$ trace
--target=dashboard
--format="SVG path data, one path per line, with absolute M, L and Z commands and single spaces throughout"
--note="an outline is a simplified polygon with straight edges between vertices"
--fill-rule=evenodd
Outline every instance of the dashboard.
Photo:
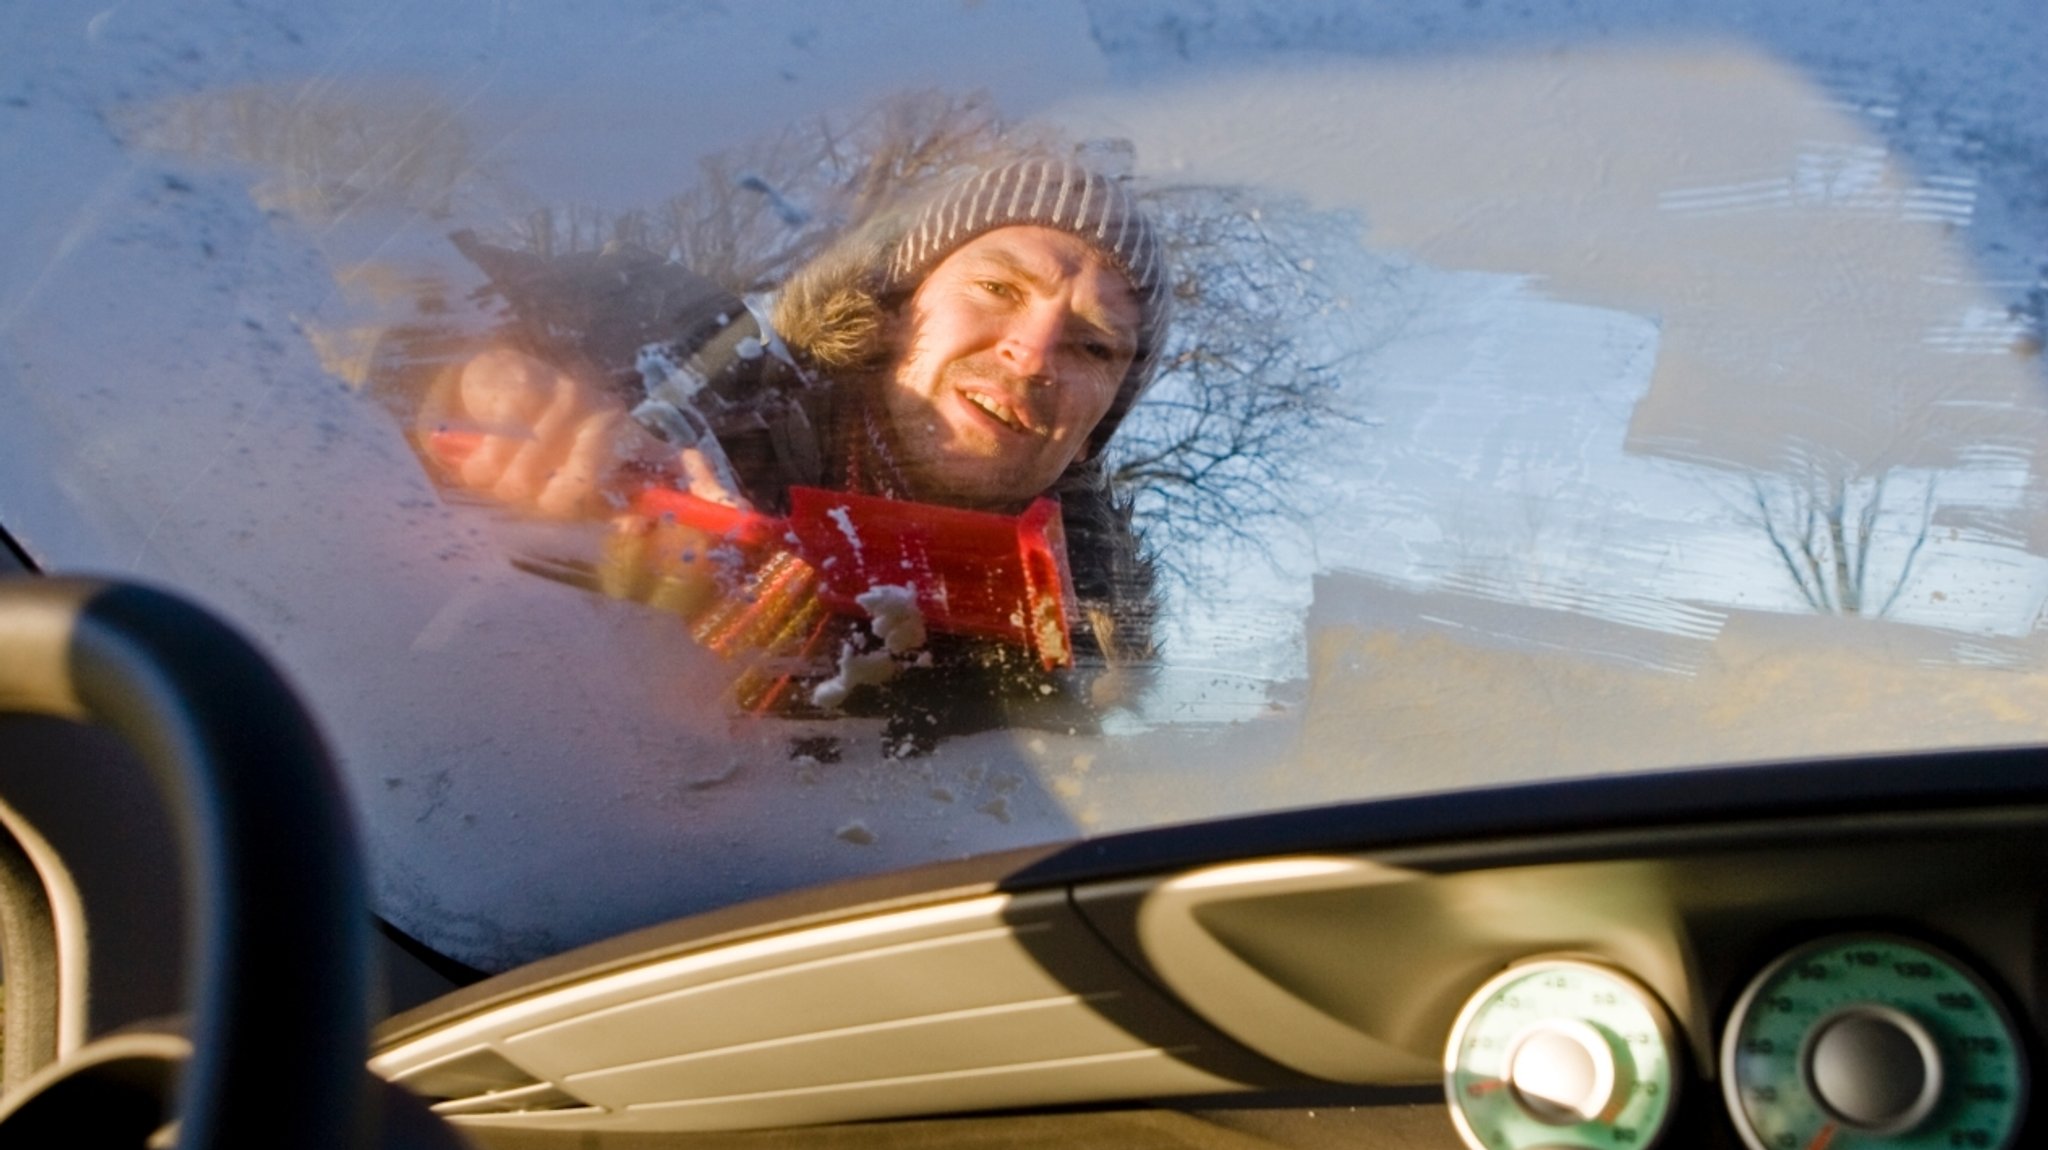
M 1464 1145 L 1495 1150 L 1566 1146 L 1741 1145 L 1760 1150 L 1839 1146 L 2021 1146 L 2036 1020 L 2038 894 L 2020 877 L 2041 874 L 2039 815 L 1980 811 L 1892 819 L 1788 822 L 1750 836 L 1665 834 L 1661 845 L 1610 843 L 1616 857 L 1487 867 L 1433 857 L 1280 860 L 1182 877 L 1152 891 L 1167 897 L 1126 916 L 1164 982 L 1249 1046 L 1322 1079 L 1383 1084 L 1425 1080 L 1423 1060 L 1445 1093 L 1445 1112 Z M 1548 850 L 1610 852 L 1582 842 L 1549 844 Z M 1261 1003 L 1251 978 L 1284 995 Z
M 499 977 L 397 1018 L 380 1030 L 372 1068 L 421 1094 L 484 1145 L 722 1145 L 764 1126 L 819 1125 L 850 1145 L 917 1145 L 942 1130 L 1014 1144 L 1026 1106 L 1048 1142 L 1128 1140 L 1135 1114 L 1192 1123 L 1172 1145 L 1572 1147 L 1725 1146 L 1752 1150 L 2025 1145 L 2040 1020 L 2040 913 L 2048 824 L 2035 751 L 1978 753 L 1603 779 L 1262 816 L 985 859 L 701 916 Z

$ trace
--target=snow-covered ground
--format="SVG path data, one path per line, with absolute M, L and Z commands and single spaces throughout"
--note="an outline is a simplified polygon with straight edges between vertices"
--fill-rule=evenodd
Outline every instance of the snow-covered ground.
M 194 2 L 17 4 L 0 62 L 0 522 L 49 569 L 112 572 L 174 585 L 223 611 L 276 653 L 325 719 L 350 777 L 389 919 L 459 959 L 494 968 L 668 916 L 843 875 L 1172 819 L 1517 777 L 1935 741 L 2040 739 L 2038 618 L 2048 594 L 2040 311 L 2048 294 L 2048 90 L 2037 82 L 2048 11 L 2032 0 L 1954 7 L 1926 3 L 1410 2 L 1251 0 L 838 4 L 652 1 L 257 4 Z M 1179 604 L 1159 690 L 1109 738 L 1023 732 L 961 739 L 920 760 L 884 759 L 876 731 L 842 723 L 836 760 L 776 724 L 734 724 L 718 705 L 719 667 L 641 612 L 518 572 L 487 515 L 442 502 L 386 412 L 330 369 L 429 278 L 465 282 L 445 235 L 545 207 L 645 208 L 689 183 L 701 158 L 804 117 L 916 88 L 987 89 L 1006 113 L 1133 141 L 1141 177 L 1250 185 L 1362 223 L 1316 263 L 1356 312 L 1317 334 L 1353 352 L 1345 399 L 1362 418 L 1314 445 L 1299 521 L 1269 523 L 1273 559 Z M 1889 600 L 1888 622 L 1816 618 L 1773 542 L 1836 477 L 1856 518 L 1871 501 L 1868 601 Z

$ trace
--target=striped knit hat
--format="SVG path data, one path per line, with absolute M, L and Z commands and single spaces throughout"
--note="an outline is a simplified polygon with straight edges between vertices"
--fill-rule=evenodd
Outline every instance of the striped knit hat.
M 1063 157 L 1035 155 L 996 165 L 946 186 L 913 211 L 909 226 L 895 246 L 883 286 L 885 291 L 908 291 L 951 252 L 984 233 L 1007 226 L 1044 226 L 1072 233 L 1094 247 L 1127 277 L 1141 311 L 1138 351 L 1114 405 L 1090 441 L 1098 448 L 1150 381 L 1167 326 L 1166 268 L 1159 240 L 1148 218 L 1120 182 Z

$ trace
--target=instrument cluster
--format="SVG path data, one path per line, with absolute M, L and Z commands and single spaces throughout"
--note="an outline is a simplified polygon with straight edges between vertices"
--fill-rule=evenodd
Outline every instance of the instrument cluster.
M 1786 951 L 1752 974 L 1719 1033 L 1718 1074 L 1726 1113 L 1748 1150 L 1954 1147 L 2001 1150 L 2017 1145 L 2028 1094 L 2027 1044 L 2004 997 L 1971 962 L 1930 941 L 1888 933 L 1854 932 L 1815 937 Z M 1445 1090 L 1458 1133 L 1473 1150 L 1650 1147 L 1673 1125 L 1686 1050 L 1669 1010 L 1647 986 L 1614 965 L 1573 956 L 1539 956 L 1512 965 L 1476 990 L 1458 1016 L 1444 1055 Z

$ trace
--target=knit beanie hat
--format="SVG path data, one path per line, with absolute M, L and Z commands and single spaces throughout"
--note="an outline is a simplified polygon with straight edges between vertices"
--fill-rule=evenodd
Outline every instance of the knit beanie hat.
M 1047 155 L 1033 155 L 992 166 L 947 185 L 912 211 L 908 227 L 896 244 L 882 284 L 885 292 L 908 291 L 951 252 L 984 233 L 1009 226 L 1043 226 L 1065 231 L 1089 243 L 1127 278 L 1141 314 L 1137 353 L 1110 410 L 1089 439 L 1091 452 L 1105 443 L 1133 402 L 1151 381 L 1167 326 L 1166 268 L 1159 240 L 1147 216 L 1119 180 L 1100 174 L 1071 159 Z

